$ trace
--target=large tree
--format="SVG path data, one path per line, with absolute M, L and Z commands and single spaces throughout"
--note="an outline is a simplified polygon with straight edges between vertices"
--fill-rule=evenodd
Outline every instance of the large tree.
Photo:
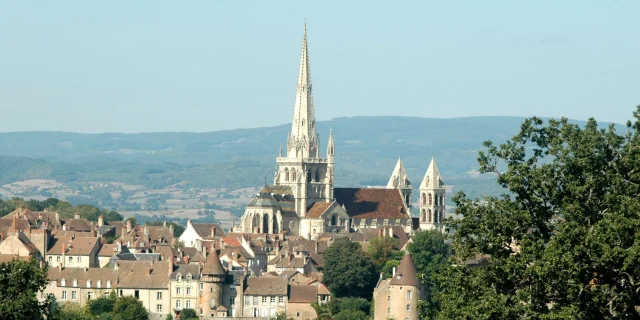
M 325 283 L 333 294 L 338 297 L 350 296 L 361 297 L 371 297 L 378 278 L 374 265 L 367 255 L 363 253 L 360 244 L 352 241 L 346 238 L 342 238 L 335 241 L 324 253 L 325 266 L 323 278 Z
M 148 312 L 142 304 L 140 300 L 132 296 L 124 296 L 116 299 L 113 310 L 114 316 L 113 320 L 148 320 Z
M 640 319 L 636 306 L 640 305 L 640 135 L 640 106 L 634 114 L 635 122 L 628 122 L 628 132 L 620 134 L 611 125 L 606 129 L 599 128 L 595 120 L 590 119 L 583 128 L 565 119 L 544 121 L 538 118 L 527 119 L 522 125 L 520 133 L 498 147 L 489 141 L 485 143 L 486 151 L 479 154 L 480 172 L 494 174 L 505 191 L 504 196 L 470 200 L 462 193 L 453 198 L 462 219 L 450 222 L 450 228 L 455 230 L 454 249 L 459 262 L 482 255 L 489 257 L 487 265 L 474 268 L 461 265 L 447 269 L 438 279 L 441 289 L 438 294 L 442 304 L 438 319 L 544 318 L 589 319 Z
M 46 268 L 41 268 L 37 259 L 31 259 L 27 261 L 20 259 L 11 260 L 13 261 L 0 263 L 0 318 L 9 320 L 36 319 L 42 319 L 48 315 L 52 315 L 58 312 L 56 309 L 57 304 L 47 296 L 41 303 L 38 299 L 40 292 L 47 286 L 47 272 Z

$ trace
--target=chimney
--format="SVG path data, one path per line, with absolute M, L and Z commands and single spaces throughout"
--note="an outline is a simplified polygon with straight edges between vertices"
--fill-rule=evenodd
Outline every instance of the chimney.
M 318 254 L 319 252 L 319 241 L 316 241 L 315 248 L 315 253 Z
M 169 269 L 168 267 L 169 277 L 172 272 L 173 272 L 174 264 L 175 263 L 173 255 L 170 255 L 169 258 Z
M 117 241 L 117 243 L 116 248 L 118 253 L 120 253 L 122 250 L 122 245 L 121 241 Z
M 48 208 L 44 208 L 43 211 L 44 212 L 48 212 Z
M 392 276 L 395 277 L 396 271 L 396 267 L 393 267 L 392 272 Z
M 170 226 L 169 224 L 169 230 L 171 235 L 173 236 L 174 234 L 174 227 L 172 223 Z
M 163 221 L 163 227 L 167 227 L 167 225 L 166 221 Z
M 79 218 L 80 220 L 80 214 L 77 212 L 75 212 L 74 215 L 74 219 L 78 220 Z
M 207 250 L 206 246 L 203 246 L 202 249 L 203 258 L 206 259 L 207 255 Z
M 62 257 L 60 266 L 63 267 L 66 262 L 65 256 L 66 250 L 66 246 L 64 242 L 62 245 L 62 249 L 61 253 Z
M 98 218 L 98 227 L 102 227 L 104 224 L 104 216 L 102 215 L 101 214 Z
M 60 220 L 60 217 L 58 212 L 55 212 L 55 219 L 59 224 Z
M 145 240 L 148 240 L 149 234 L 147 225 L 145 225 L 143 229 L 145 238 Z
M 127 232 L 127 233 L 131 231 L 132 227 L 131 220 L 127 220 L 126 224 Z
M 215 226 L 211 228 L 211 238 L 214 238 L 216 235 L 216 230 Z
M 18 225 L 17 227 L 18 221 L 18 216 L 16 215 L 13 216 L 12 224 L 9 230 L 9 232 L 18 232 Z

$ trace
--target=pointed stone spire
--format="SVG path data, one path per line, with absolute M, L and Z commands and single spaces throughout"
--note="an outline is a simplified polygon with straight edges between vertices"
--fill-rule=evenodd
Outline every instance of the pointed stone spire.
M 395 274 L 392 278 L 390 282 L 391 285 L 414 286 L 420 286 L 422 285 L 417 275 L 417 269 L 413 260 L 409 253 L 405 251 L 405 254 L 400 263 Z
M 334 141 L 332 133 L 332 129 L 330 129 L 330 133 L 328 141 L 327 150 L 327 156 L 328 158 L 335 155 L 335 148 Z
M 279 153 L 279 157 L 282 157 L 283 155 L 282 145 L 281 143 Z
M 313 98 L 311 77 L 307 43 L 306 23 L 305 23 L 303 36 L 298 78 L 291 131 L 289 135 L 288 144 L 287 148 L 289 157 L 293 157 L 312 158 L 317 156 L 317 148 L 318 148 Z
M 399 157 L 396 165 L 389 180 L 386 189 L 411 189 L 411 184 L 409 180 L 407 175 L 406 170 L 400 157 Z
M 420 189 L 434 189 L 441 188 L 445 183 L 442 181 L 440 173 L 435 160 L 432 156 L 432 159 L 425 175 L 420 185 Z

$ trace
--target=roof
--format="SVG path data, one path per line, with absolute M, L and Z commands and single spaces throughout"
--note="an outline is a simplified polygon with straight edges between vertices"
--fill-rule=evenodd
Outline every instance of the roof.
M 296 285 L 290 285 L 290 293 L 288 301 L 290 303 L 310 303 L 317 302 L 318 289 L 316 286 Z
M 28 260 L 32 257 L 28 256 L 20 256 L 16 254 L 0 254 L 0 263 L 10 262 L 11 261 L 15 259 L 18 260 Z
M 417 270 L 413 260 L 407 251 L 402 259 L 399 265 L 395 274 L 391 279 L 390 285 L 397 285 L 420 286 L 421 283 L 417 276 Z
M 250 207 L 275 207 L 279 206 L 278 202 L 272 194 L 268 193 L 259 193 L 245 206 Z
M 188 274 L 191 274 L 193 280 L 199 280 L 200 276 L 200 266 L 196 264 L 181 264 L 176 266 L 178 267 L 171 273 L 170 278 L 171 280 L 175 280 L 177 276 L 177 275 L 181 275 L 183 279 L 184 277 L 185 279 Z
M 287 279 L 272 277 L 258 277 L 254 278 L 248 278 L 247 283 L 247 287 L 244 292 L 245 295 L 260 295 L 265 296 L 278 295 L 287 295 L 287 291 L 288 283 Z
M 406 170 L 403 164 L 401 159 L 399 158 L 386 187 L 388 189 L 413 189 L 407 175 Z
M 2 217 L 0 220 L 6 219 L 7 220 L 11 220 L 15 214 L 20 218 L 26 218 L 30 224 L 35 225 L 37 220 L 47 223 L 50 227 L 55 228 L 60 227 L 60 221 L 56 217 L 58 216 L 56 212 L 42 211 L 32 211 L 23 205 L 18 208 L 12 212 Z
M 84 219 L 69 219 L 65 221 L 64 220 L 64 225 L 67 230 L 76 231 L 91 231 L 92 229 L 92 225 L 88 220 Z
M 112 287 L 116 287 L 118 280 L 118 271 L 108 268 L 66 268 L 62 269 L 56 268 L 48 268 L 48 279 L 51 281 L 58 281 L 58 286 L 62 286 L 59 282 L 60 280 L 65 279 L 65 286 L 69 287 L 73 286 L 73 280 L 77 280 L 77 287 L 86 287 L 87 281 L 91 281 L 91 287 L 97 287 L 97 282 L 101 280 L 101 287 L 106 288 L 107 281 L 111 282 Z
M 442 180 L 441 175 L 438 168 L 434 158 L 432 158 L 430 164 L 420 185 L 419 189 L 436 189 L 444 187 L 444 183 Z
M 292 191 L 290 186 L 276 185 L 266 185 L 258 192 L 261 194 L 268 194 L 272 196 L 278 203 L 280 207 L 282 216 L 285 217 L 297 217 L 297 214 L 295 210 L 295 199 Z
M 358 188 L 334 188 L 334 196 L 339 204 L 344 206 L 350 218 L 365 219 L 410 219 L 406 207 L 399 190 L 393 189 Z
M 307 212 L 305 216 L 307 218 L 320 218 L 323 213 L 330 207 L 332 203 L 328 202 L 315 202 Z
M 118 261 L 118 272 L 119 280 L 118 287 L 123 288 L 152 289 L 168 289 L 169 279 L 169 275 L 172 268 L 169 261 Z
M 225 270 L 223 267 L 216 249 L 213 249 L 207 257 L 201 274 L 214 275 L 225 275 Z
M 31 253 L 39 252 L 39 250 L 24 233 L 20 232 L 17 235 L 17 237 L 24 245 L 28 250 Z
M 98 243 L 98 238 L 86 237 L 77 237 L 73 238 L 69 237 L 61 237 L 57 238 L 51 247 L 47 252 L 47 254 L 52 255 L 60 255 L 63 253 L 62 250 L 63 245 L 65 245 L 65 255 L 89 255 L 94 248 Z
M 211 234 L 212 228 L 215 228 L 215 232 L 216 236 L 224 237 L 225 233 L 222 227 L 217 223 L 191 223 L 191 225 L 199 236 L 203 238 L 210 238 Z
M 233 246 L 241 246 L 241 242 L 239 241 L 237 237 L 234 237 L 228 236 L 226 237 L 222 237 L 222 239 L 221 239 L 226 245 Z

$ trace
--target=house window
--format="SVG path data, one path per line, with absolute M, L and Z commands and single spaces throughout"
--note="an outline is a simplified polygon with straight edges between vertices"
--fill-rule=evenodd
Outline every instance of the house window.
M 101 288 L 101 280 L 98 280 L 97 283 L 97 288 Z
M 387 301 L 390 302 L 391 300 L 391 296 L 388 296 Z
M 64 286 L 62 287 L 66 286 L 66 283 L 65 279 L 62 279 L 60 284 L 62 285 L 60 286 Z
M 187 287 L 186 288 L 186 295 L 189 296 L 191 295 L 191 287 L 189 286 Z
M 278 303 L 281 304 L 284 302 L 284 298 L 283 296 L 279 296 L 278 299 Z
M 66 300 L 67 298 L 67 291 L 62 291 L 61 298 L 62 300 Z
M 251 296 L 245 296 L 245 305 L 250 305 L 251 303 Z
M 180 295 L 181 293 L 181 287 L 176 287 L 176 295 Z
M 157 292 L 157 300 L 161 300 L 162 298 L 162 292 Z
M 89 299 L 89 300 L 93 298 L 93 292 L 89 291 L 88 293 L 87 291 L 87 299 Z
M 259 297 L 255 296 L 253 298 L 253 305 L 258 305 L 258 298 Z
M 73 287 L 77 287 L 77 281 L 75 278 L 73 281 Z
M 407 300 L 410 300 L 411 298 L 412 292 L 413 291 L 409 290 L 407 292 Z
M 181 309 L 181 300 L 176 300 L 176 309 L 179 310 Z
M 285 181 L 289 181 L 289 169 L 287 168 L 285 168 Z
M 230 305 L 234 305 L 235 303 L 235 297 L 230 297 Z
M 264 296 L 262 298 L 262 304 L 267 304 L 267 298 L 268 297 Z
M 77 257 L 77 262 L 80 263 L 81 263 L 81 258 L 83 257 Z
M 187 275 L 186 281 L 189 282 L 191 282 L 192 278 L 192 276 L 191 275 Z
M 157 304 L 157 309 L 156 307 L 157 313 L 162 313 L 162 304 Z
M 203 289 L 203 285 L 205 284 L 201 282 L 199 285 L 201 292 Z
M 276 302 L 276 298 L 275 296 L 271 296 L 270 299 L 270 304 L 275 304 Z
M 68 257 L 68 262 L 70 263 L 74 262 L 73 261 L 72 257 Z
M 53 258 L 52 256 L 49 256 L 48 261 L 51 262 L 52 262 Z
M 180 282 L 182 277 L 180 276 L 182 275 L 177 275 L 177 282 Z
M 191 308 L 191 300 L 186 300 L 185 307 L 186 308 Z
M 61 261 L 61 257 L 59 256 L 57 256 L 56 259 L 57 262 L 60 262 Z
M 292 181 L 296 181 L 296 170 L 294 169 L 292 169 L 291 172 Z
M 77 293 L 76 291 L 72 291 L 71 294 L 71 299 L 73 300 L 77 300 Z
M 111 284 L 110 280 L 108 280 L 106 286 L 107 288 L 111 288 Z
M 123 295 L 123 291 L 121 288 L 119 291 L 119 296 L 122 297 Z
M 411 311 L 411 306 L 412 305 L 408 304 L 406 306 L 406 311 Z
M 139 299 L 139 290 L 135 290 L 134 293 L 135 298 L 138 299 Z
M 387 314 L 388 314 L 392 313 L 390 311 L 390 309 L 388 306 L 387 310 Z

